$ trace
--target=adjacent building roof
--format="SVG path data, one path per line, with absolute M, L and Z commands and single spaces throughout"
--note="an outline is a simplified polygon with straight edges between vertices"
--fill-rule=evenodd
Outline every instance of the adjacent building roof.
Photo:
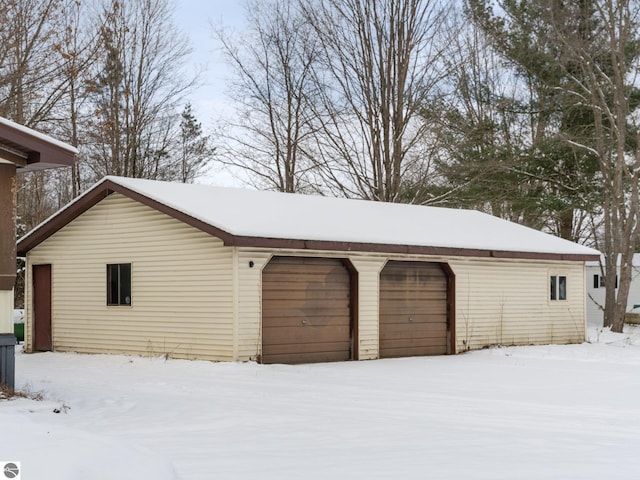
M 32 171 L 56 167 L 73 165 L 77 149 L 65 143 L 4 118 L 0 117 L 0 162 L 8 162 L 17 165 L 17 172 Z
M 305 249 L 516 258 L 544 258 L 582 260 L 597 260 L 600 252 L 545 233 L 477 211 L 281 193 L 105 176 L 102 181 L 22 238 L 18 245 L 19 255 L 24 254 L 111 193 L 117 192 L 151 207 L 222 239 L 226 245 Z
M 586 262 L 586 267 L 599 267 L 605 264 L 605 260 L 604 255 L 601 255 L 598 260 L 593 260 Z M 640 267 L 640 253 L 635 253 L 632 258 L 632 267 Z M 620 266 L 620 260 L 622 256 L 618 255 L 617 262 L 618 266 Z

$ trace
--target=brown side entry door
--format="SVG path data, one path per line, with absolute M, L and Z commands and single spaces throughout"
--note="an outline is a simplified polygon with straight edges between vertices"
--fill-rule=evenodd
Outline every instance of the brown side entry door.
M 448 354 L 448 299 L 447 276 L 440 263 L 389 261 L 380 273 L 380 322 L 379 326 L 380 342 L 380 358 L 385 358 Z
M 33 281 L 33 310 L 34 314 L 33 323 L 33 349 L 36 351 L 48 351 L 52 350 L 52 341 L 51 306 L 52 302 L 51 293 L 51 264 L 35 265 L 32 267 Z

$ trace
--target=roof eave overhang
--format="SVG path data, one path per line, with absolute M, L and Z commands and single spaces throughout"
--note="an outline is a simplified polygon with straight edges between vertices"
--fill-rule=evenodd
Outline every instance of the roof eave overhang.
M 21 125 L 2 119 L 0 123 L 0 158 L 16 165 L 18 172 L 26 172 L 58 167 L 73 166 L 77 150 L 73 147 L 48 137 Z
M 351 252 L 362 252 L 415 255 L 470 257 L 567 261 L 581 261 L 598 260 L 599 255 L 490 250 L 458 248 L 349 242 L 271 238 L 235 235 L 166 205 L 133 190 L 107 179 L 97 185 L 87 192 L 74 203 L 62 210 L 24 237 L 18 243 L 18 255 L 23 256 L 49 237 L 112 193 L 119 193 L 176 219 L 197 229 L 221 239 L 226 246 L 298 250 L 317 250 Z
M 521 259 L 567 261 L 587 261 L 597 259 L 598 255 L 562 253 L 556 253 L 476 249 L 445 247 L 385 244 L 307 240 L 268 238 L 243 236 L 234 238 L 232 246 L 262 248 L 274 248 L 304 250 L 319 250 L 352 252 L 365 252 L 410 255 L 422 255 L 456 257 L 474 257 L 504 259 Z

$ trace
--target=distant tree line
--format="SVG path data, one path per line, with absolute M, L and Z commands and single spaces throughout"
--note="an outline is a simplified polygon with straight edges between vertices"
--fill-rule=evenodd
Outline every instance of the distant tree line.
M 620 0 L 376 0 L 247 0 L 247 29 L 234 35 L 221 27 L 213 32 L 236 75 L 228 87 L 237 112 L 228 120 L 220 121 L 214 138 L 207 136 L 187 102 L 193 79 L 185 75 L 184 63 L 189 53 L 188 41 L 174 27 L 170 0 L 5 0 L 0 3 L 0 43 L 0 115 L 66 140 L 80 149 L 79 161 L 72 170 L 23 175 L 19 193 L 21 231 L 30 229 L 102 176 L 109 174 L 192 182 L 206 161 L 217 162 L 246 173 L 245 179 L 257 188 L 477 209 L 598 248 L 606 255 L 605 324 L 620 332 L 631 278 L 631 258 L 640 237 L 640 148 L 638 123 L 640 100 L 637 78 L 640 55 L 639 25 L 640 1 Z

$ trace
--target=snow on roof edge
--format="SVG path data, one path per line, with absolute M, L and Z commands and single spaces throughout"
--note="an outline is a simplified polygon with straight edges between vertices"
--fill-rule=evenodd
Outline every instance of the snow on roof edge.
M 0 117 L 0 123 L 28 135 L 51 144 L 75 154 L 79 153 L 78 148 L 56 139 L 48 135 L 2 117 Z

